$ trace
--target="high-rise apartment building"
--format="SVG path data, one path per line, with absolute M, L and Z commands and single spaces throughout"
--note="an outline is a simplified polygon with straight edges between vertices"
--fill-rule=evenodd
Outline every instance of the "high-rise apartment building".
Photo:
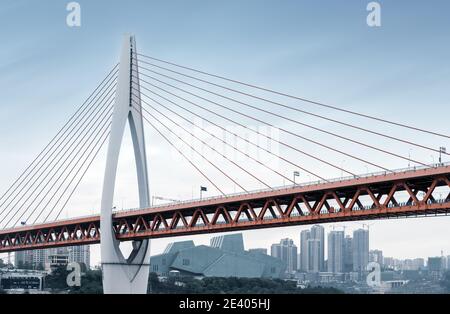
M 367 266 L 369 262 L 369 231 L 364 229 L 359 229 L 354 231 L 353 236 L 353 271 L 361 273 L 366 271 Z
M 280 243 L 274 244 L 271 247 L 271 256 L 277 258 L 281 259 L 285 264 L 287 273 L 291 273 L 297 271 L 297 247 L 294 243 L 292 239 L 285 238 L 287 239 L 281 239 Z
M 325 232 L 324 227 L 323 227 L 319 225 L 316 225 L 311 228 L 310 234 L 310 238 L 318 241 L 317 245 L 319 246 L 318 249 L 318 254 L 319 254 L 317 258 L 318 260 L 318 267 L 319 271 L 324 271 L 324 260 L 325 240 Z
M 324 248 L 325 244 L 324 237 L 325 232 L 323 227 L 319 225 L 315 225 L 309 230 L 303 230 L 300 234 L 300 270 L 304 272 L 319 272 L 324 271 Z
M 328 235 L 328 255 L 327 266 L 328 272 L 336 273 L 340 273 L 344 272 L 344 253 L 345 255 L 344 246 L 344 231 L 331 231 Z
M 308 264 L 309 259 L 308 254 L 308 241 L 310 237 L 310 231 L 308 230 L 302 230 L 300 234 L 300 270 L 304 272 L 308 272 L 309 268 L 309 262 Z
M 353 240 L 351 236 L 346 236 L 344 240 L 344 272 L 349 272 L 353 271 Z

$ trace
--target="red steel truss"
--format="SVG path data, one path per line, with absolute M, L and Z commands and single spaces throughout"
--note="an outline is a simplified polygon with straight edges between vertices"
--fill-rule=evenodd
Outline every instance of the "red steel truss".
M 385 218 L 447 214 L 450 210 L 450 166 L 439 167 L 393 173 L 387 173 L 344 180 L 256 192 L 252 193 L 168 205 L 124 212 L 115 213 L 113 219 L 113 228 L 119 240 L 123 241 L 231 231 L 355 220 L 381 219 Z M 0 231 L 0 253 L 3 252 L 98 243 L 100 239 L 100 216 L 93 216 L 83 218 L 61 221 Z

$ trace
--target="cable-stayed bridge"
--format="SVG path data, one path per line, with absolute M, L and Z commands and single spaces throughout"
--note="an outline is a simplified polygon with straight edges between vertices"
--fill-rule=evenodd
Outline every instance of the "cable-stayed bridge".
M 442 155 L 449 155 L 444 148 L 435 149 L 412 138 L 404 138 L 372 129 L 370 122 L 393 126 L 431 138 L 450 139 L 448 135 L 290 95 L 152 57 L 137 52 L 134 37 L 128 35 L 124 41 L 120 60 L 58 133 L 0 198 L 0 252 L 100 243 L 105 292 L 145 292 L 148 278 L 149 239 L 154 238 L 330 222 L 435 215 L 446 215 L 450 210 L 450 166 L 441 162 L 431 164 L 392 151 L 382 146 L 384 140 Z M 150 200 L 144 125 L 148 126 L 184 158 L 191 167 L 220 194 L 216 197 L 172 203 L 162 206 L 150 206 Z M 100 215 L 61 220 L 61 215 L 96 158 L 108 142 L 108 148 Z M 138 179 L 139 209 L 114 211 L 113 202 L 118 159 L 127 122 L 131 131 Z M 333 161 L 326 155 L 259 132 L 236 117 L 269 127 L 276 127 L 280 132 L 329 152 L 375 168 L 378 172 L 361 175 Z M 407 161 L 411 167 L 393 171 L 378 161 L 345 150 L 333 142 L 323 142 L 285 125 L 296 125 L 389 158 Z M 302 171 L 315 179 L 308 183 L 297 184 L 293 178 L 218 135 L 219 131 L 240 140 L 286 165 Z M 318 169 L 282 153 L 268 149 L 225 126 L 233 125 L 323 166 L 347 174 L 337 179 L 326 178 Z M 378 138 L 376 142 L 366 141 L 296 119 L 292 111 Z M 215 178 L 179 146 L 180 144 L 242 192 L 228 195 Z M 368 122 L 362 126 L 342 121 L 336 116 L 308 110 L 297 103 L 307 103 L 311 106 L 364 119 Z M 200 137 L 197 132 L 212 138 L 246 159 L 245 163 L 234 160 Z M 265 188 L 252 192 L 240 181 L 240 176 L 247 176 Z M 133 253 L 126 259 L 119 248 L 119 241 L 133 241 Z M 262 172 L 287 181 L 288 185 L 278 187 L 261 176 Z M 195 141 L 223 159 L 218 163 L 196 147 Z M 197 118 L 218 132 L 194 123 Z M 256 164 L 261 171 L 253 172 L 248 163 Z M 282 127 L 275 125 L 274 118 L 285 122 Z M 277 97 L 259 96 L 257 90 Z M 225 166 L 233 168 L 233 175 Z

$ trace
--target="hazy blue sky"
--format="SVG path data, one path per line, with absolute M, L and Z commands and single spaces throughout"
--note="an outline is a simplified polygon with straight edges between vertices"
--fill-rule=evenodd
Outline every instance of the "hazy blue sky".
M 82 25 L 79 29 L 66 26 L 66 4 L 70 1 L 54 0 L 29 1 L 17 0 L 0 0 L 0 163 L 1 169 L 0 190 L 5 190 L 88 95 L 119 58 L 122 34 L 130 32 L 136 35 L 138 49 L 146 54 L 343 107 L 442 132 L 448 133 L 450 70 L 450 3 L 444 0 L 426 1 L 379 1 L 382 9 L 381 28 L 369 28 L 366 23 L 368 1 L 358 0 L 324 1 L 230 1 L 143 1 L 80 1 Z M 441 249 L 450 254 L 448 218 L 429 218 L 375 223 L 371 228 L 371 247 L 385 250 L 386 255 L 415 257 L 440 254 Z M 151 184 L 151 193 L 174 198 L 190 198 L 204 182 L 187 164 L 163 157 L 167 146 L 148 129 L 147 138 Z M 98 209 L 103 165 L 101 157 L 71 205 L 68 216 L 89 213 Z M 298 115 L 297 118 L 379 144 L 393 151 L 430 163 L 438 157 L 427 152 L 357 134 L 337 126 Z M 265 231 L 252 231 L 245 234 L 248 246 L 268 246 L 283 237 L 293 237 L 297 243 L 303 226 Z M 391 159 L 360 148 L 330 139 L 306 129 L 297 128 L 298 132 L 342 147 L 353 153 L 372 158 L 391 168 L 407 167 L 407 161 Z M 437 147 L 450 144 L 440 139 L 371 123 L 372 128 Z M 123 169 L 116 199 L 126 207 L 135 207 L 135 193 L 129 188 L 135 174 Z M 330 154 L 330 159 L 359 173 L 376 170 Z M 367 126 L 367 120 L 360 120 L 303 104 L 304 108 Z M 160 252 L 168 240 L 154 241 L 154 252 Z M 338 170 L 319 169 L 327 177 L 340 176 Z M 323 156 L 324 151 L 299 142 L 304 147 Z M 193 237 L 199 243 L 206 243 L 209 237 Z M 281 170 L 290 175 L 293 169 L 280 165 Z M 347 224 L 349 232 L 362 224 Z M 299 159 L 306 166 L 317 167 L 304 159 Z M 124 157 L 123 164 L 130 163 L 132 158 Z

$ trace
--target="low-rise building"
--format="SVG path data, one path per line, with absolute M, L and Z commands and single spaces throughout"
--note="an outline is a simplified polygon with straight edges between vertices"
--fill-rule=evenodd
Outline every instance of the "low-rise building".
M 244 250 L 242 234 L 235 234 L 216 237 L 211 240 L 211 246 L 202 245 L 196 246 L 193 241 L 189 241 L 177 242 L 169 244 L 163 254 L 152 256 L 150 260 L 151 270 L 161 276 L 167 277 L 173 271 L 178 271 L 180 276 L 213 277 L 230 277 L 267 278 L 282 278 L 285 271 L 285 265 L 281 260 L 259 252 L 250 252 Z
M 5 290 L 15 290 L 19 289 L 28 290 L 44 290 L 44 279 L 47 274 L 42 271 L 18 270 L 6 269 L 2 269 L 0 272 L 0 287 Z

